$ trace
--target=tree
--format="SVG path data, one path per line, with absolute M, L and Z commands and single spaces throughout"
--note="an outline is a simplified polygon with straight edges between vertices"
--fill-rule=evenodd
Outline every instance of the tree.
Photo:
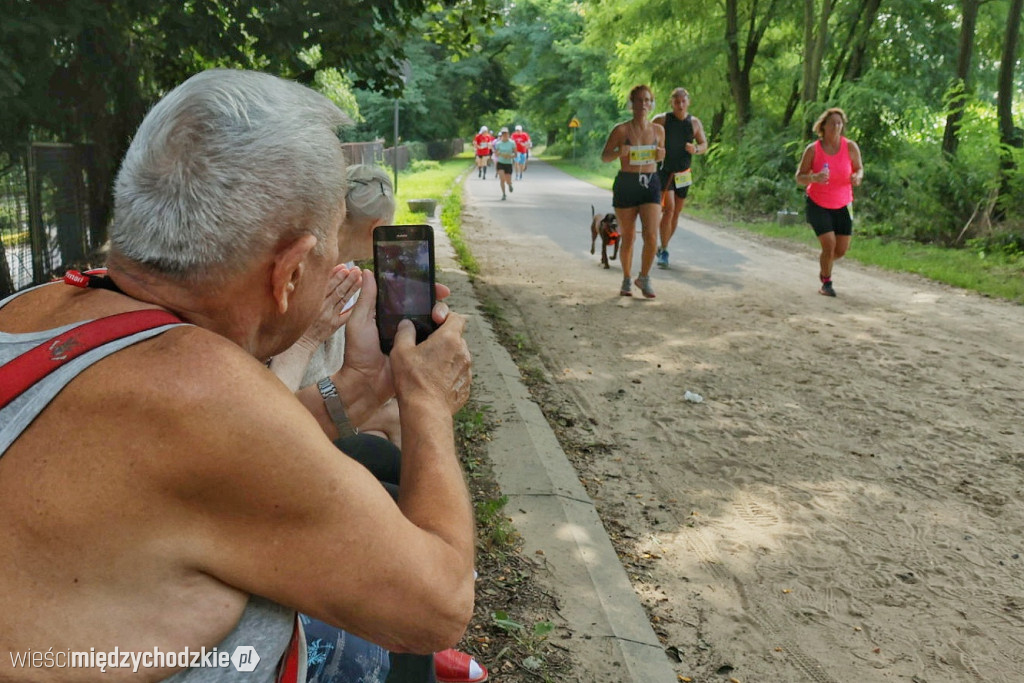
M 805 104 L 816 102 L 818 95 L 818 90 L 822 65 L 829 33 L 828 27 L 833 7 L 833 0 L 822 0 L 820 15 L 816 13 L 815 0 L 804 0 L 804 62 L 803 73 L 802 100 Z
M 1009 177 L 1014 168 L 1013 156 L 1009 153 L 1009 148 L 1019 148 L 1024 146 L 1024 137 L 1020 128 L 1014 126 L 1013 117 L 1014 73 L 1019 43 L 1020 26 L 1024 9 L 1024 0 L 1011 0 L 1007 16 L 1006 31 L 999 71 L 997 106 L 997 112 L 1000 142 L 1004 149 L 1002 156 L 1000 194 L 1005 196 L 1009 191 Z
M 957 146 L 960 126 L 963 115 L 963 108 L 971 89 L 971 68 L 977 19 L 982 0 L 962 0 L 962 9 L 961 26 L 955 80 L 950 89 L 948 101 L 948 110 L 943 138 L 942 149 L 947 156 L 955 155 Z
M 750 3 L 746 18 L 741 16 L 740 0 L 726 0 L 725 37 L 728 71 L 728 79 L 733 97 L 738 126 L 741 130 L 749 121 L 752 115 L 751 104 L 751 74 L 759 48 L 769 25 L 775 18 L 778 0 L 770 0 L 763 14 L 758 15 L 756 2 Z M 740 23 L 747 25 L 741 36 Z
M 132 134 L 148 107 L 169 89 L 192 74 L 213 66 L 253 68 L 313 83 L 318 72 L 302 59 L 309 50 L 320 45 L 323 67 L 353 75 L 354 85 L 393 93 L 401 90 L 400 66 L 406 58 L 406 39 L 417 27 L 415 20 L 426 15 L 429 30 L 441 39 L 459 42 L 475 22 L 486 24 L 494 15 L 486 0 L 390 0 L 386 2 L 295 0 L 183 0 L 166 4 L 140 0 L 3 0 L 0 28 L 0 64 L 9 70 L 0 80 L 0 149 L 15 159 L 22 157 L 28 139 L 91 142 L 96 146 L 97 177 L 103 222 L 109 213 L 111 181 Z

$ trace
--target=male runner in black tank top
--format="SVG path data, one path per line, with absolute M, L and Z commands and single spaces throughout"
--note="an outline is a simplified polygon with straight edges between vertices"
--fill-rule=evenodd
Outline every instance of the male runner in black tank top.
M 692 177 L 688 173 L 693 155 L 706 153 L 707 143 L 701 121 L 688 113 L 690 99 L 686 88 L 679 87 L 674 90 L 671 97 L 672 111 L 658 115 L 653 122 L 664 126 L 666 157 L 659 170 L 662 192 L 662 212 L 660 224 L 660 242 L 656 256 L 657 266 L 668 268 L 668 245 L 676 229 L 680 212 L 685 202 Z

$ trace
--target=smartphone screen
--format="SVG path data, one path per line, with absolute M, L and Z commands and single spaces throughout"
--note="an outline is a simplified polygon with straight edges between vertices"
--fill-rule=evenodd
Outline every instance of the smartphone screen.
M 385 354 L 390 353 L 399 322 L 404 319 L 410 319 L 416 327 L 417 343 L 424 340 L 436 327 L 430 314 L 435 302 L 434 272 L 435 268 L 433 233 L 430 225 L 404 225 L 400 226 L 378 226 L 373 232 L 374 254 L 374 270 L 377 286 L 376 317 L 381 349 Z

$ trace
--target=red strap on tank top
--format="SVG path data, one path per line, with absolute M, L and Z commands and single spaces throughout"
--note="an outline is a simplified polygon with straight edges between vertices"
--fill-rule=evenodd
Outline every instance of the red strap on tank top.
M 141 310 L 107 316 L 78 326 L 44 342 L 8 362 L 0 367 L 0 410 L 33 385 L 64 364 L 95 348 L 107 343 L 142 331 L 169 324 L 182 323 L 180 319 L 169 312 L 156 310 Z

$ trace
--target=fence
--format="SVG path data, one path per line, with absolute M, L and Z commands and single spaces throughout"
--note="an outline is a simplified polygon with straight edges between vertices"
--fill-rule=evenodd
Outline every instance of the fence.
M 31 285 L 44 283 L 69 269 L 92 265 L 93 256 L 106 238 L 106 225 L 100 225 L 94 214 L 92 146 L 50 143 L 32 143 L 25 164 L 14 164 L 0 171 L 0 298 Z M 424 155 L 431 159 L 445 159 L 462 152 L 463 140 L 450 140 L 399 146 L 397 150 L 384 147 L 381 141 L 342 144 L 347 163 L 377 164 L 386 163 L 399 171 L 407 168 L 412 158 Z
M 28 286 L 45 282 L 56 273 L 61 273 L 69 268 L 87 265 L 103 236 L 94 224 L 91 197 L 93 170 L 91 145 L 32 143 L 25 164 L 12 164 L 0 178 L 0 297 Z

